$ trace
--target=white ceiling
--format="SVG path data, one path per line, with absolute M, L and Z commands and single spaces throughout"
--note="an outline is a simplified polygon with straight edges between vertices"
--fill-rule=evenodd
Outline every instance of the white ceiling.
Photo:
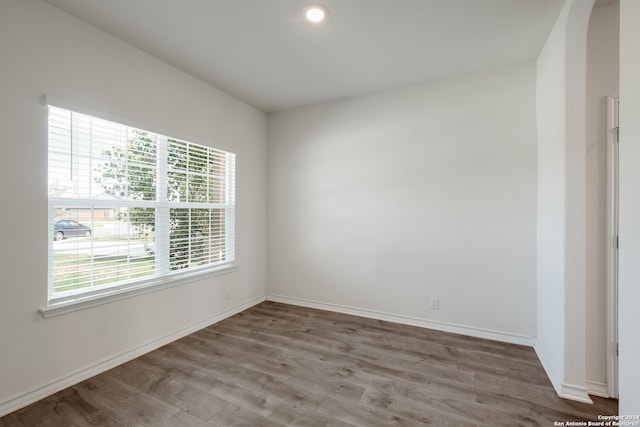
M 303 10 L 312 0 L 47 0 L 51 4 L 176 67 L 265 111 L 275 111 L 458 75 L 533 60 L 537 57 L 565 0 L 321 0 L 330 9 L 328 20 L 320 25 L 311 25 L 303 20 Z

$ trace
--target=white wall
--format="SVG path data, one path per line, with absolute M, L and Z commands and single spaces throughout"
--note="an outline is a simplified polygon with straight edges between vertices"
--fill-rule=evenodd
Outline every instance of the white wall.
M 264 298 L 266 270 L 265 244 L 266 192 L 266 116 L 261 112 L 39 1 L 33 0 L 3 0 L 0 4 L 0 120 L 2 203 L 0 214 L 2 233 L 0 320 L 0 415 L 56 389 L 171 338 L 184 334 L 191 328 L 205 325 L 243 305 L 252 304 Z M 47 303 L 47 113 L 39 98 L 45 93 L 57 95 L 93 111 L 116 117 L 181 138 L 228 149 L 237 153 L 237 245 L 238 271 L 229 274 L 44 320 L 37 310 Z M 224 290 L 231 288 L 231 301 L 223 301 Z
M 619 409 L 621 414 L 640 415 L 640 363 L 638 363 L 640 352 L 640 336 L 638 329 L 640 322 L 640 151 L 640 81 L 640 55 L 640 3 L 636 0 L 621 0 L 620 5 L 620 236 L 619 267 L 619 342 L 620 346 L 619 369 Z
M 553 385 L 561 396 L 590 403 L 586 386 L 586 129 L 586 44 L 588 23 L 594 0 L 567 0 L 537 62 L 538 197 L 538 202 L 537 329 L 538 337 L 536 349 Z
M 289 301 L 445 329 L 458 325 L 457 331 L 488 336 L 532 344 L 535 333 L 535 226 L 536 219 L 535 64 L 526 64 L 453 79 L 277 113 L 269 115 L 268 158 L 268 298 Z M 440 310 L 428 310 L 429 296 L 440 297 Z
M 537 61 L 537 151 L 538 155 L 537 172 L 537 337 L 536 350 L 555 388 L 559 392 L 564 374 L 564 291 L 564 200 L 565 160 L 564 140 L 565 126 L 565 58 L 566 48 L 564 42 L 566 25 L 560 25 L 566 21 L 570 9 L 566 3 Z
M 590 19 L 587 43 L 587 145 L 586 149 L 587 185 L 586 201 L 587 225 L 586 245 L 587 249 L 586 330 L 586 375 L 588 387 L 592 393 L 606 394 L 606 357 L 609 346 L 606 339 L 606 247 L 608 243 L 606 238 L 607 156 L 607 95 L 618 95 L 619 89 L 619 2 L 607 6 L 594 8 Z

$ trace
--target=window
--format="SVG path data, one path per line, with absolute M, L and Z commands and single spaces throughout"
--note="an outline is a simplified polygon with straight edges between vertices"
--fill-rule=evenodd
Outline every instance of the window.
M 111 295 L 171 282 L 196 274 L 219 271 L 232 266 L 234 262 L 235 172 L 235 154 L 88 116 L 49 105 L 48 134 L 48 157 L 49 259 L 48 296 L 49 306 L 106 295 Z

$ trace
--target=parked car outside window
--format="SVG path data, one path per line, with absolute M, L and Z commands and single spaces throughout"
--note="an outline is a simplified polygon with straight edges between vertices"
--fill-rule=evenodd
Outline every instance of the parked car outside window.
M 92 233 L 91 228 L 85 225 L 73 220 L 65 220 L 58 220 L 54 225 L 54 240 L 57 241 L 70 237 L 90 237 Z

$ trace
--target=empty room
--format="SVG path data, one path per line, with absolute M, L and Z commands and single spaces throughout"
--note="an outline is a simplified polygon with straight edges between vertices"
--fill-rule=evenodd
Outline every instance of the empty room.
M 0 0 L 0 111 L 3 247 L 0 263 L 0 426 L 387 426 L 501 426 L 640 425 L 640 166 L 640 1 L 629 0 Z

